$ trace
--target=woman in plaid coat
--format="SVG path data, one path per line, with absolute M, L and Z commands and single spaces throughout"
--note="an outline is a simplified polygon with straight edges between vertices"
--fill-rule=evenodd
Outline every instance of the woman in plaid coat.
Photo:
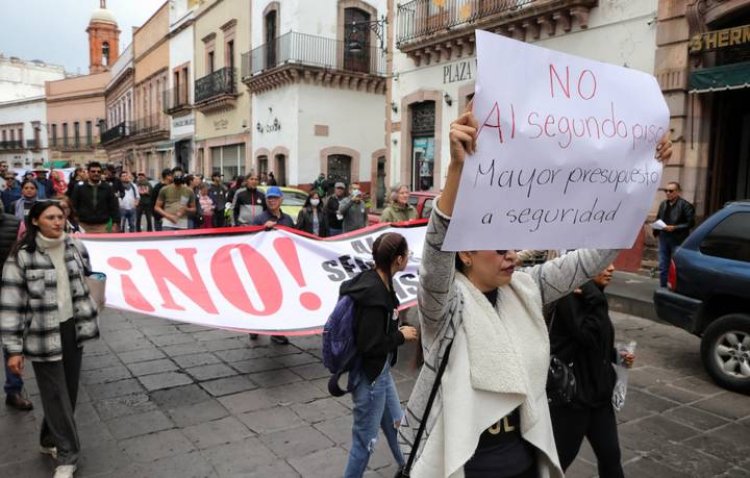
M 41 201 L 34 204 L 29 213 L 26 232 L 8 258 L 3 268 L 0 296 L 0 332 L 4 349 L 9 355 L 8 366 L 13 373 L 22 374 L 25 357 L 31 360 L 37 380 L 44 412 L 40 441 L 40 451 L 57 459 L 55 478 L 71 478 L 76 470 L 80 446 L 74 417 L 80 373 L 83 342 L 98 337 L 97 309 L 91 298 L 84 278 L 90 267 L 88 255 L 85 248 L 78 240 L 66 235 L 64 214 L 57 201 Z

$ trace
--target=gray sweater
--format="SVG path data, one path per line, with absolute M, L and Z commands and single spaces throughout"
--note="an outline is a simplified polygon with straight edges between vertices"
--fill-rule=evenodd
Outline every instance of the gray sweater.
M 367 209 L 363 200 L 358 203 L 352 201 L 351 197 L 346 197 L 340 201 L 338 213 L 343 217 L 343 224 L 342 226 L 343 232 L 348 232 L 363 228 L 367 225 Z

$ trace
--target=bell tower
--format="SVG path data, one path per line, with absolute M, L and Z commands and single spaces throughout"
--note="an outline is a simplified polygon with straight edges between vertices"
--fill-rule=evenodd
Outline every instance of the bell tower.
M 89 25 L 86 31 L 89 36 L 89 44 L 90 62 L 89 73 L 93 74 L 107 71 L 119 56 L 119 37 L 120 31 L 113 15 L 106 7 L 106 0 L 100 0 L 100 8 L 93 11 Z

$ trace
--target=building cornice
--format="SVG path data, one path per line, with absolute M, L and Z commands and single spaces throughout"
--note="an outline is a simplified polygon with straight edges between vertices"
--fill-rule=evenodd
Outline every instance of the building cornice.
M 334 70 L 304 65 L 287 64 L 243 79 L 243 81 L 251 92 L 257 94 L 294 84 L 306 84 L 348 90 L 358 91 L 379 94 L 385 94 L 386 84 L 386 77 L 350 71 Z

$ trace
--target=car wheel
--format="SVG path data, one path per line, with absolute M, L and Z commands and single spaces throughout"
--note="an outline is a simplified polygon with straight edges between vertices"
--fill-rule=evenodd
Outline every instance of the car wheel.
M 750 392 L 750 316 L 743 314 L 728 314 L 713 321 L 706 329 L 702 338 L 701 347 L 701 357 L 708 373 L 717 384 L 727 389 L 745 393 Z

